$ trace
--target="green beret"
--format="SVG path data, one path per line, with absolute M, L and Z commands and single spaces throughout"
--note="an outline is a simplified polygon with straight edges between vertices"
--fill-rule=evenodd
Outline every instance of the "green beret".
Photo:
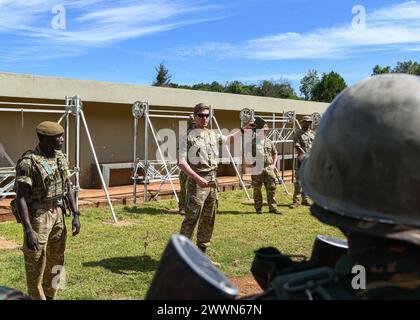
M 48 121 L 44 121 L 39 124 L 38 125 L 36 128 L 36 132 L 39 134 L 49 136 L 53 136 L 60 135 L 64 133 L 64 131 L 63 127 L 59 124 L 55 122 Z
M 303 118 L 303 122 L 313 122 L 313 120 L 311 116 L 304 116 Z

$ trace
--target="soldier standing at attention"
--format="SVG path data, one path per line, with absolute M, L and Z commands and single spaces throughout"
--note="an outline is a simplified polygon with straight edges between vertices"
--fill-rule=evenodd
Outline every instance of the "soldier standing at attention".
M 210 244 L 211 237 L 213 232 L 218 203 L 218 197 L 216 185 L 216 174 L 218 163 L 218 155 L 219 141 L 226 143 L 233 143 L 236 136 L 240 137 L 242 129 L 228 136 L 218 135 L 213 131 L 207 128 L 209 123 L 210 113 L 210 107 L 202 103 L 194 106 L 195 128 L 188 132 L 186 144 L 180 152 L 179 163 L 180 169 L 188 175 L 187 184 L 187 194 L 188 196 L 185 210 L 186 214 L 179 233 L 192 240 L 193 232 L 198 222 L 197 239 L 197 245 L 200 250 L 205 253 L 207 248 Z M 243 129 L 249 129 L 254 126 L 248 123 Z M 213 264 L 220 266 L 216 263 Z
M 28 292 L 30 298 L 43 300 L 54 298 L 57 290 L 54 278 L 64 265 L 64 255 L 66 243 L 66 229 L 64 215 L 66 211 L 65 197 L 67 197 L 70 208 L 73 213 L 72 230 L 74 236 L 78 234 L 80 230 L 79 214 L 76 209 L 73 192 L 69 178 L 68 163 L 65 156 L 60 150 L 64 143 L 63 135 L 64 131 L 63 127 L 55 122 L 46 121 L 41 123 L 35 128 L 40 142 L 33 151 L 27 151 L 19 160 L 16 167 L 16 183 L 15 187 L 17 195 L 14 201 L 17 211 L 17 216 L 22 222 L 24 233 L 24 242 L 23 246 Z
M 256 156 L 257 158 L 263 159 L 264 163 L 261 173 L 251 175 L 253 188 L 254 206 L 257 214 L 262 214 L 263 197 L 261 191 L 263 183 L 265 187 L 267 195 L 267 201 L 269 208 L 269 213 L 281 214 L 276 207 L 277 206 L 275 198 L 276 188 L 276 182 L 275 165 L 277 162 L 277 156 L 278 154 L 274 143 L 267 137 L 268 127 L 265 123 L 263 127 L 255 137 L 252 143 L 252 151 Z
M 180 186 L 179 207 L 179 212 L 181 215 L 185 215 L 185 206 L 187 198 L 187 191 L 186 184 L 188 176 L 181 170 L 180 169 L 179 180 Z M 187 134 L 189 130 L 193 129 L 195 124 L 194 115 L 192 115 L 194 114 L 190 115 L 187 121 Z
M 293 196 L 293 204 L 288 208 L 293 209 L 299 207 L 299 194 L 301 194 L 302 200 L 302 205 L 309 206 L 311 205 L 308 198 L 302 190 L 301 186 L 299 182 L 299 170 L 302 162 L 305 157 L 309 156 L 310 151 L 312 147 L 313 142 L 315 138 L 315 132 L 311 128 L 312 122 L 312 118 L 309 116 L 304 116 L 302 123 L 302 129 L 298 130 L 294 137 L 294 145 L 298 155 L 297 161 L 297 165 L 295 171 L 294 193 Z

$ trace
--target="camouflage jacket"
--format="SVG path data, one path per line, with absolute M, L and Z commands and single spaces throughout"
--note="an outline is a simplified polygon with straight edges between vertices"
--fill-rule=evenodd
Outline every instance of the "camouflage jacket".
M 29 199 L 27 199 L 28 205 L 33 202 L 41 202 L 47 199 L 54 199 L 63 197 L 65 195 L 66 191 L 65 183 L 70 176 L 68 165 L 65 155 L 60 151 L 56 151 L 54 158 L 48 158 L 38 144 L 34 151 L 27 151 L 18 161 L 16 168 L 16 172 L 15 191 L 17 188 L 17 183 L 23 183 L 29 185 L 30 189 Z
M 314 139 L 315 139 L 315 132 L 311 130 L 306 131 L 308 132 L 303 131 L 305 130 L 299 129 L 297 133 L 295 133 L 294 138 L 294 143 L 295 147 L 299 147 L 303 149 L 306 153 L 309 153 L 312 147 Z
M 188 131 L 187 140 L 187 161 L 190 166 L 196 173 L 201 174 L 206 174 L 217 170 L 218 163 L 219 149 L 219 141 L 224 139 L 224 137 L 217 134 L 212 130 L 205 128 L 207 129 L 193 129 Z

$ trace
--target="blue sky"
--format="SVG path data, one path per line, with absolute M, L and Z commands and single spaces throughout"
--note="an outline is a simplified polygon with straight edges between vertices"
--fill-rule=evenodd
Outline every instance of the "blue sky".
M 321 73 L 333 70 L 340 73 L 349 85 L 369 76 L 374 65 L 395 65 L 398 60 L 420 60 L 420 1 L 368 0 L 328 0 L 320 1 L 298 0 L 233 0 L 229 1 L 213 0 L 158 0 L 154 1 L 132 0 L 111 1 L 101 0 L 0 0 L 0 71 L 116 82 L 150 84 L 155 78 L 155 67 L 163 60 L 171 73 L 173 82 L 183 84 L 217 81 L 222 82 L 238 80 L 248 83 L 257 83 L 264 79 L 289 79 L 298 92 L 299 82 L 309 69 L 316 69 Z M 65 8 L 65 27 L 62 20 L 57 20 L 58 11 L 52 9 L 58 5 L 62 17 Z M 366 13 L 364 25 L 363 9 Z M 351 11 L 357 5 L 356 12 Z

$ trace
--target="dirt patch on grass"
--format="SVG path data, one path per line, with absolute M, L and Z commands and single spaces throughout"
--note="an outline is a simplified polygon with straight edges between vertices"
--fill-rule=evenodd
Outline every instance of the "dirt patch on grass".
M 102 221 L 102 224 L 111 225 L 117 227 L 124 227 L 134 225 L 137 223 L 126 221 L 121 221 L 121 220 L 116 223 L 112 220 L 108 220 L 106 221 Z
M 0 238 L 0 249 L 16 249 L 20 247 L 18 244 L 12 241 L 7 240 L 1 237 Z
M 239 293 L 239 297 L 241 297 L 259 294 L 263 292 L 263 291 L 255 280 L 253 276 L 246 276 L 244 277 L 234 277 L 230 278 L 230 280 L 238 289 Z

